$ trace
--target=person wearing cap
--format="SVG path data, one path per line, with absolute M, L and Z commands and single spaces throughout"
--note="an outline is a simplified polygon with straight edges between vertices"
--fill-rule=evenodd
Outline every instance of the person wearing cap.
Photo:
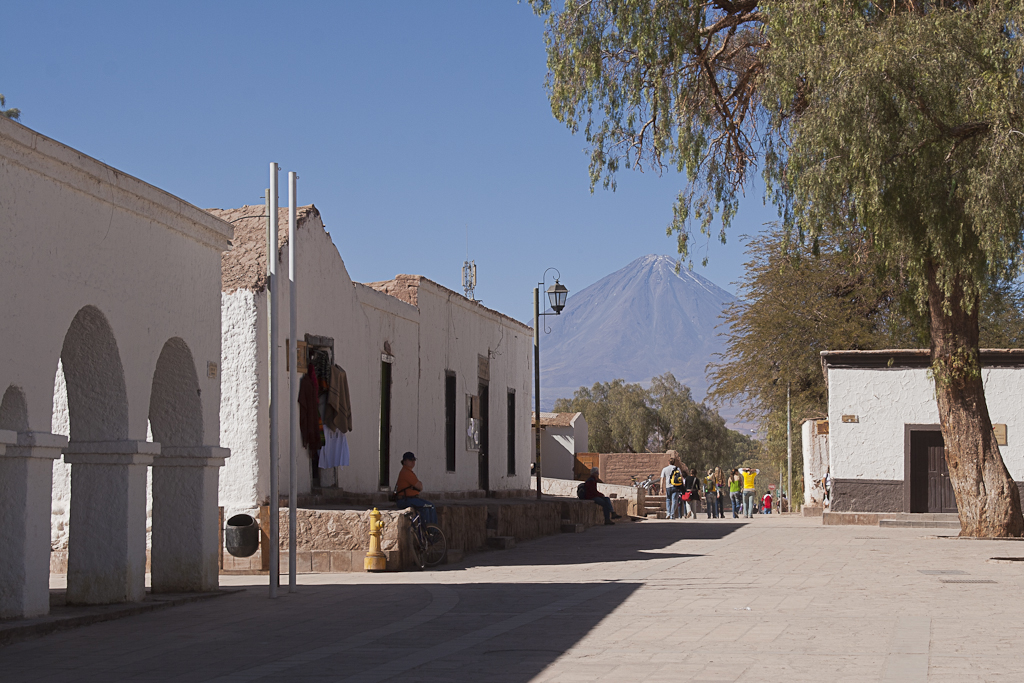
M 615 513 L 610 499 L 600 494 L 596 485 L 601 482 L 598 477 L 599 468 L 595 467 L 591 469 L 591 476 L 584 483 L 584 499 L 591 500 L 602 507 L 605 519 L 605 525 L 615 525 L 611 518 L 619 518 L 622 516 Z
M 414 472 L 416 457 L 412 452 L 405 452 L 402 457 L 402 467 L 397 479 L 395 493 L 396 506 L 400 509 L 411 507 L 417 508 L 424 522 L 430 524 L 437 524 L 436 510 L 431 503 L 418 497 L 423 489 L 423 485 Z

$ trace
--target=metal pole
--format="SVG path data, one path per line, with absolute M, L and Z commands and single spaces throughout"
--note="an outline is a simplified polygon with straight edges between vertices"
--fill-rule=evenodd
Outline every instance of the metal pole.
M 289 372 L 289 564 L 289 592 L 296 592 L 296 582 L 297 564 L 296 560 L 297 496 L 297 479 L 298 395 L 297 315 L 296 304 L 297 299 L 295 257 L 297 197 L 296 186 L 297 176 L 295 172 L 288 173 L 289 196 L 289 250 L 288 254 L 289 268 L 289 328 L 290 348 L 286 351 L 291 355 L 288 362 Z
M 270 531 L 270 576 L 269 593 L 271 598 L 276 598 L 279 584 L 279 468 L 278 382 L 278 372 L 279 360 L 277 327 L 278 321 L 278 299 L 276 267 L 278 254 L 278 165 L 270 162 L 269 215 L 268 289 L 269 308 L 268 323 L 269 332 L 270 384 L 269 408 L 270 412 Z
M 541 499 L 542 493 L 541 458 L 541 436 L 540 413 L 540 381 L 539 358 L 539 322 L 540 318 L 539 303 L 539 288 L 535 287 L 533 292 L 534 296 L 534 353 L 535 387 L 535 442 L 536 456 L 535 461 L 536 473 L 537 500 Z
M 788 463 L 787 486 L 787 499 L 792 493 L 792 441 L 791 418 L 791 408 L 790 383 L 787 383 L 787 455 Z M 789 503 L 792 507 L 792 502 Z

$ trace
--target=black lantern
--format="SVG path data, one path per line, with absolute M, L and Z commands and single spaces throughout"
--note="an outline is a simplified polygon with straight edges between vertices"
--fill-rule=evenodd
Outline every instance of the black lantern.
M 555 314 L 560 314 L 566 303 L 567 294 L 569 290 L 556 279 L 555 284 L 550 287 L 547 291 L 551 308 Z

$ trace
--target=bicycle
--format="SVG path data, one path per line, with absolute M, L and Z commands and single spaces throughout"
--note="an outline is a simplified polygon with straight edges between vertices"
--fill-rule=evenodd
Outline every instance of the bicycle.
M 416 507 L 410 507 L 413 513 L 410 520 L 411 546 L 413 550 L 413 557 L 417 565 L 421 570 L 427 567 L 434 567 L 443 561 L 447 552 L 447 541 L 442 531 L 437 525 L 425 523 Z
M 657 495 L 660 487 L 660 484 L 654 480 L 654 475 L 652 472 L 647 479 L 642 481 L 638 480 L 636 475 L 631 475 L 632 485 L 635 488 L 641 488 L 649 492 L 654 495 Z

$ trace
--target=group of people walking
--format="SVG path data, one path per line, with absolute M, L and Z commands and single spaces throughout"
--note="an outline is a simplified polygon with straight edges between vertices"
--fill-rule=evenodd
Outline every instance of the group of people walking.
M 672 456 L 668 465 L 661 471 L 661 485 L 666 494 L 666 511 L 669 519 L 696 518 L 700 500 L 704 501 L 708 519 L 725 517 L 726 495 L 731 505 L 733 519 L 738 517 L 741 512 L 746 519 L 761 511 L 771 514 L 772 500 L 770 493 L 766 493 L 763 499 L 759 499 L 756 492 L 756 480 L 759 470 L 754 468 L 735 468 L 727 477 L 719 466 L 709 470 L 704 478 L 697 477 L 693 469 L 682 463 L 676 456 Z

